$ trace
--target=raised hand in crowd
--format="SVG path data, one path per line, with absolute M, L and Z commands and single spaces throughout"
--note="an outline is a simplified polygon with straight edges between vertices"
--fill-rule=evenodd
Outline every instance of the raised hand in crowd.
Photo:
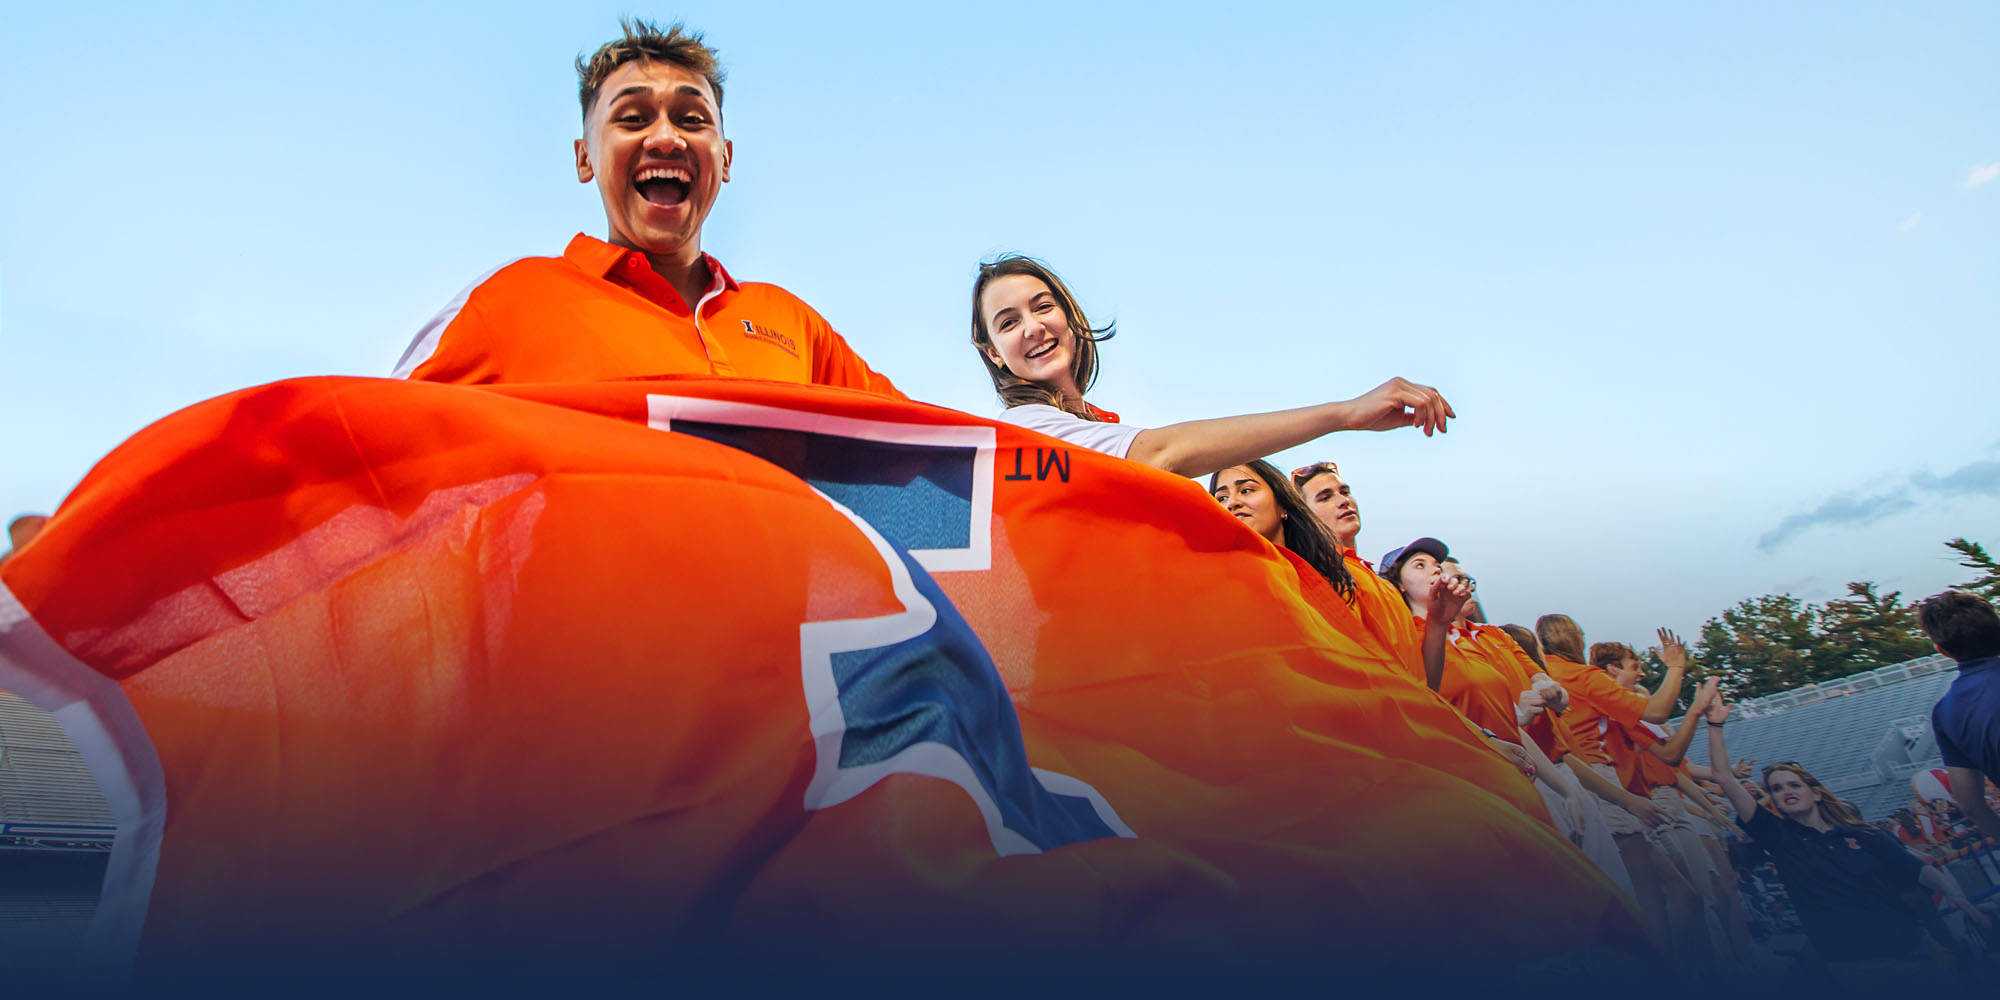
M 1428 437 L 1434 432 L 1446 432 L 1447 419 L 1458 415 L 1436 389 L 1396 377 L 1343 405 L 1350 408 L 1348 429 L 1383 431 L 1406 427 L 1420 428 Z
M 1691 701 L 1687 714 L 1691 716 L 1704 714 L 1716 703 L 1720 701 L 1719 683 L 1720 677 L 1711 677 L 1700 686 Z
M 1428 620 L 1437 620 L 1447 623 L 1452 622 L 1472 596 L 1472 580 L 1462 574 L 1453 576 L 1440 575 L 1431 586 Z
M 1753 772 L 1755 757 L 1746 757 L 1737 761 L 1731 769 L 1734 776 L 1740 780 L 1748 779 Z
M 1428 597 L 1425 631 L 1422 641 L 1422 654 L 1427 686 L 1434 692 L 1441 688 L 1444 670 L 1445 649 L 1448 642 L 1450 625 L 1472 594 L 1472 580 L 1463 574 L 1448 576 L 1440 574 L 1433 582 Z
M 1686 646 L 1673 631 L 1665 628 L 1661 628 L 1656 631 L 1660 642 L 1659 655 L 1662 662 L 1668 669 L 1685 669 L 1689 662 Z

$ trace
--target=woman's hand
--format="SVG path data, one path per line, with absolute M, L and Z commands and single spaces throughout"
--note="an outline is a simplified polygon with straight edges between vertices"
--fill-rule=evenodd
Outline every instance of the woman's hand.
M 1346 402 L 1351 411 L 1347 420 L 1347 429 L 1383 431 L 1409 426 L 1421 428 L 1428 437 L 1434 432 L 1445 432 L 1447 419 L 1458 416 L 1437 390 L 1397 377 L 1367 393 Z
M 1536 770 L 1526 750 L 1519 745 L 1496 737 L 1489 737 L 1489 743 L 1520 770 L 1523 775 L 1531 780 L 1535 777 Z
M 1430 592 L 1427 614 L 1427 622 L 1439 622 L 1447 626 L 1456 618 L 1472 595 L 1472 586 L 1469 578 L 1461 574 L 1453 577 L 1441 576 L 1433 582 Z

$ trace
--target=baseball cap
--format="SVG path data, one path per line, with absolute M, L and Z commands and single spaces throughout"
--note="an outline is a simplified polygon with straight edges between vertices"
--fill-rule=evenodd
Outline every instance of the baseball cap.
M 1417 539 L 1406 545 L 1389 550 L 1378 564 L 1385 571 L 1407 552 L 1419 552 L 1429 554 L 1441 561 L 1449 557 L 1448 547 L 1438 539 L 1426 536 Z

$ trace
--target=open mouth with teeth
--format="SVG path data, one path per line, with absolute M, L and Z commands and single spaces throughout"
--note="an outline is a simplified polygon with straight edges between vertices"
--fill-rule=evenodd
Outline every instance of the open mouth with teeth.
M 1035 360 L 1046 356 L 1052 352 L 1057 346 L 1057 341 L 1051 341 L 1029 352 L 1024 356 L 1029 360 Z
M 691 186 L 690 179 L 677 173 L 652 170 L 641 173 L 635 184 L 635 189 L 650 204 L 668 207 L 680 205 L 687 200 Z

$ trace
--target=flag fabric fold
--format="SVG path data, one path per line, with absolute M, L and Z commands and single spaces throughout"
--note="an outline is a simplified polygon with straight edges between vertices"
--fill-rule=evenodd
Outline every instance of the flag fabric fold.
M 1649 947 L 1623 897 L 1548 826 L 1539 796 L 1365 627 L 1313 611 L 1290 564 L 1187 480 L 956 411 L 824 387 L 695 378 L 493 388 L 318 377 L 278 383 L 203 402 L 144 430 L 99 463 L 32 542 L 0 569 L 0 685 L 66 712 L 122 824 L 98 926 L 107 953 L 161 963 L 264 945 L 434 955 L 517 946 L 559 953 L 848 953 L 893 942 L 1050 955 L 1318 956 L 1424 954 L 1445 921 L 1456 953 L 1492 969 L 1577 946 L 1640 952 Z

